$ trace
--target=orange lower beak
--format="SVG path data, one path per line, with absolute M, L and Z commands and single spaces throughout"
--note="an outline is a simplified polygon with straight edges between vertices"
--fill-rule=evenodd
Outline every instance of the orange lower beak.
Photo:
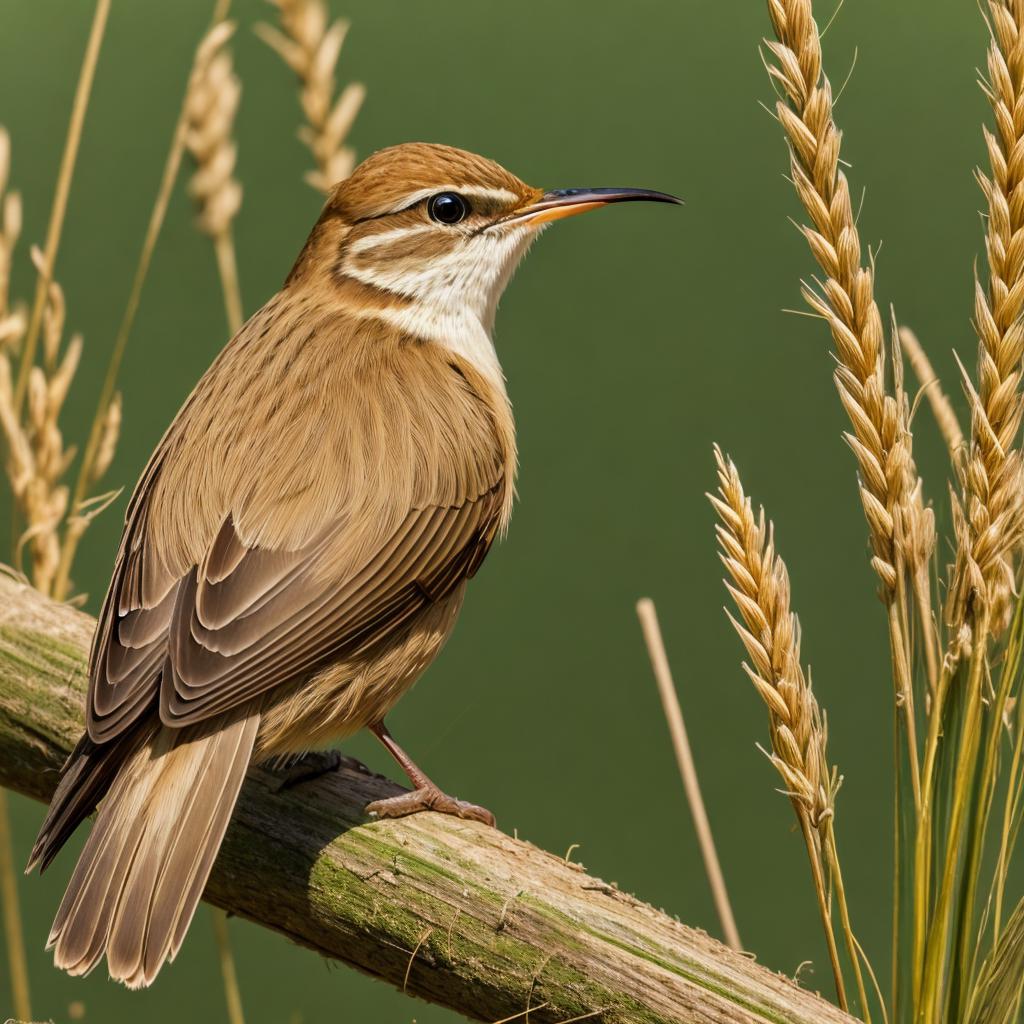
M 527 222 L 534 226 L 593 210 L 613 203 L 635 201 L 649 201 L 682 205 L 682 200 L 666 193 L 643 189 L 617 188 L 571 188 L 544 192 L 537 201 L 518 210 L 504 219 L 502 223 L 517 222 Z

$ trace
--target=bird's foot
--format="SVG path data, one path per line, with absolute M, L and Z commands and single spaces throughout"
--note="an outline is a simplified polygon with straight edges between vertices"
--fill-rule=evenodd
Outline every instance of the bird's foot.
M 338 770 L 341 766 L 352 767 L 368 773 L 366 766 L 352 758 L 344 756 L 336 749 L 306 751 L 300 754 L 278 759 L 271 769 L 280 777 L 274 792 L 281 792 Z
M 494 828 L 496 821 L 494 815 L 487 809 L 455 798 L 445 793 L 434 785 L 421 787 L 392 797 L 371 802 L 366 808 L 366 812 L 379 818 L 395 818 L 429 810 L 465 819 L 478 821 Z

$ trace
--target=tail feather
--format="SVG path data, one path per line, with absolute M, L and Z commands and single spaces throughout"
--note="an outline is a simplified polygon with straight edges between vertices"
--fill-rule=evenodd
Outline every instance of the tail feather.
M 38 866 L 41 872 L 45 870 L 82 821 L 92 813 L 111 785 L 124 762 L 149 735 L 149 731 L 135 729 L 114 741 L 100 745 L 92 742 L 85 733 L 69 756 L 30 855 L 26 874 Z
M 127 758 L 101 807 L 49 936 L 56 966 L 75 974 L 88 973 L 106 952 L 111 977 L 135 988 L 150 984 L 165 961 L 174 958 L 192 918 L 222 840 L 249 763 L 259 723 L 259 714 L 227 720 L 220 718 L 178 731 L 162 727 Z

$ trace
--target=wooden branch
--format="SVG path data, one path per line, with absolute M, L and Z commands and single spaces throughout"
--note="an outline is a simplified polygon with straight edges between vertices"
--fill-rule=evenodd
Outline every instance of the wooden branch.
M 384 778 L 347 768 L 280 793 L 276 775 L 256 767 L 250 774 L 205 895 L 211 903 L 279 932 L 327 957 L 341 960 L 416 995 L 482 1022 L 514 1018 L 544 1024 L 584 1019 L 613 1024 L 742 1024 L 771 1021 L 777 1024 L 848 1024 L 852 1019 L 818 997 L 551 854 L 481 825 L 427 813 L 396 821 L 368 821 L 362 809 L 368 801 L 399 791 Z M 39 800 L 49 800 L 63 760 L 81 730 L 86 657 L 94 620 L 0 575 L 0 783 Z

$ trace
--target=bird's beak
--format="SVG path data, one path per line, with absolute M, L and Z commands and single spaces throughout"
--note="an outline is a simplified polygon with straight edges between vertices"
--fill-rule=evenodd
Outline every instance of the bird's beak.
M 517 210 L 503 219 L 503 223 L 527 223 L 534 226 L 582 213 L 614 203 L 636 201 L 648 201 L 682 205 L 683 200 L 666 193 L 645 189 L 623 188 L 570 188 L 545 191 L 537 200 Z

